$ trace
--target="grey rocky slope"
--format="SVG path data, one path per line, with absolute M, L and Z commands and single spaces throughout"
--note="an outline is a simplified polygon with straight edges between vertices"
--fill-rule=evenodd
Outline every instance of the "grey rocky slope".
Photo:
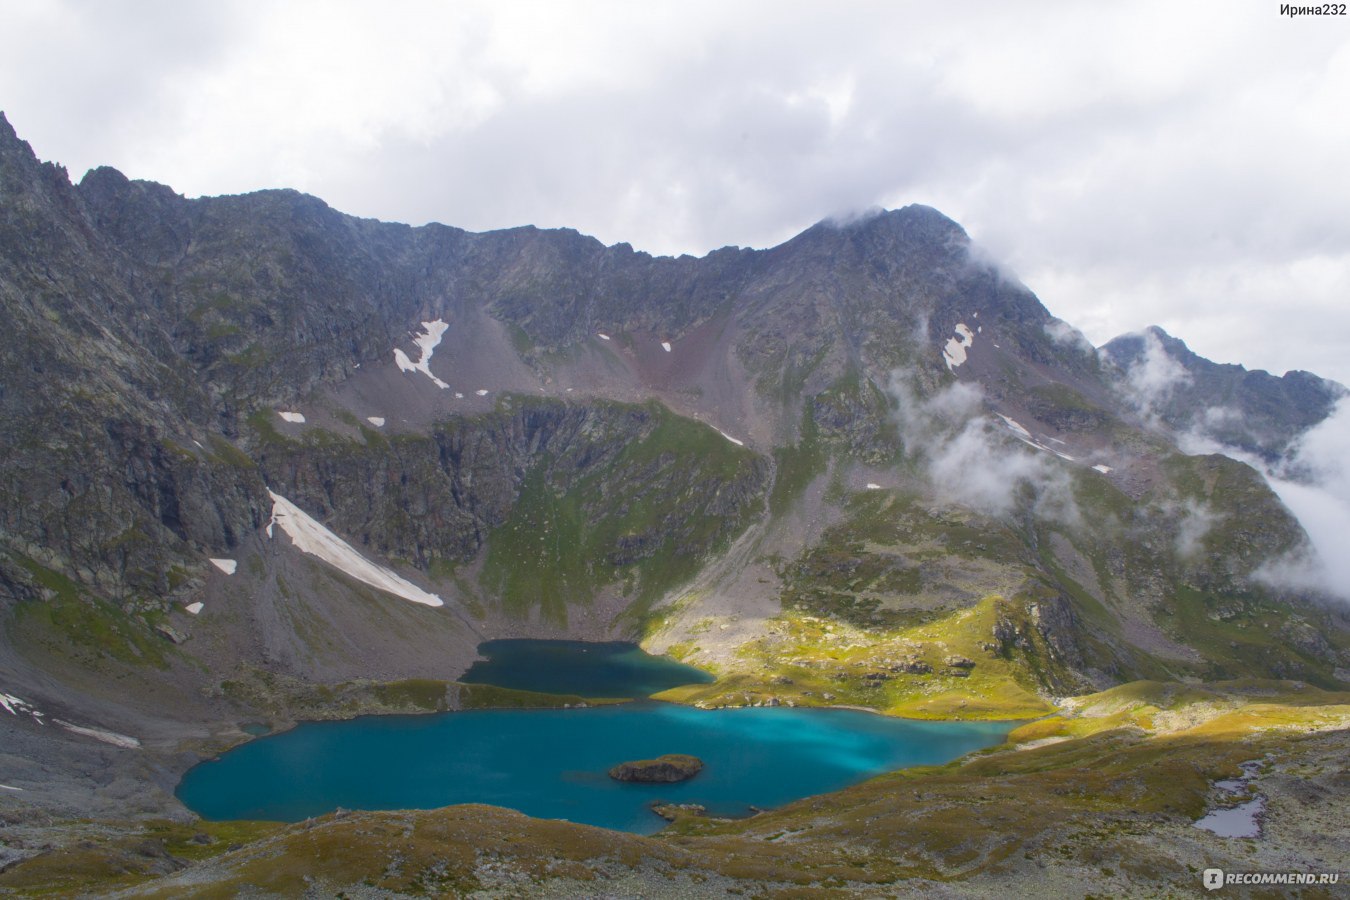
M 566 231 L 521 228 L 481 234 L 353 219 L 292 190 L 188 200 L 168 188 L 97 168 L 75 185 L 0 122 L 0 292 L 8 325 L 0 335 L 0 689 L 65 720 L 138 738 L 143 756 L 103 749 L 77 731 L 45 732 L 32 716 L 0 715 L 0 728 L 20 734 L 7 761 L 24 785 L 70 783 L 47 796 L 66 812 L 95 800 L 123 810 L 125 794 L 99 793 L 90 747 L 156 790 L 142 804 L 176 810 L 165 790 L 198 753 L 241 739 L 240 720 L 324 714 L 319 687 L 352 700 L 337 713 L 384 707 L 370 684 L 416 678 L 441 685 L 429 708 L 457 702 L 453 684 L 485 636 L 637 637 L 724 675 L 698 702 L 825 702 L 811 678 L 838 678 L 831 697 L 891 711 L 913 711 L 916 696 L 968 697 L 995 712 L 1025 712 L 1051 695 L 1141 677 L 1287 677 L 1335 687 L 1349 664 L 1346 620 L 1336 608 L 1260 580 L 1263 565 L 1302 548 L 1304 533 L 1253 469 L 1222 456 L 1186 457 L 1175 447 L 1192 403 L 1235 402 L 1262 452 L 1324 418 L 1343 389 L 1312 376 L 1242 377 L 1163 344 L 1193 376 L 1159 417 L 1131 400 L 1129 342 L 1093 351 L 1014 279 L 977 256 L 959 225 L 920 205 L 812 227 L 779 247 L 662 259 Z M 275 519 L 275 491 L 364 556 L 445 605 L 420 606 L 300 550 Z M 878 656 L 829 669 L 824 622 L 876 642 Z M 796 658 L 774 650 L 789 634 L 801 639 Z M 975 673 L 945 660 L 979 655 Z

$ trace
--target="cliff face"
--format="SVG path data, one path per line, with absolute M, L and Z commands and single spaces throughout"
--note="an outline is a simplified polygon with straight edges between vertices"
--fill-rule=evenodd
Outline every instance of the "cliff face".
M 582 405 L 524 398 L 504 401 L 492 412 L 438 424 L 427 433 L 385 439 L 368 427 L 361 438 L 339 438 L 327 433 L 290 441 L 277 435 L 258 449 L 258 465 L 271 486 L 381 556 L 403 559 L 422 571 L 445 571 L 484 555 L 484 584 L 510 610 L 526 617 L 540 615 L 565 628 L 569 605 L 586 606 L 607 586 L 627 582 L 630 598 L 647 604 L 696 571 L 700 561 L 741 532 L 761 513 L 771 473 L 765 459 L 732 444 L 709 427 L 679 420 L 661 406 L 599 402 Z

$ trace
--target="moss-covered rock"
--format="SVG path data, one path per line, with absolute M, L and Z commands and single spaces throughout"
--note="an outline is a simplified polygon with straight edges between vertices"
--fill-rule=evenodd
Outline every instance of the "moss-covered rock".
M 644 783 L 674 783 L 689 780 L 701 772 L 704 767 L 703 761 L 695 756 L 682 754 L 665 754 L 654 759 L 630 761 L 613 766 L 608 771 L 609 777 L 618 781 Z

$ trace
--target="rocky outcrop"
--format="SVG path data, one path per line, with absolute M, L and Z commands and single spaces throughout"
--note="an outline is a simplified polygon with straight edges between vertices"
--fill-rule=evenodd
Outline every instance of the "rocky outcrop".
M 654 803 L 651 807 L 652 811 L 662 818 L 670 822 L 674 822 L 686 817 L 703 817 L 707 815 L 707 810 L 704 805 L 689 803 L 684 804 Z
M 609 777 L 617 781 L 647 783 L 673 783 L 689 780 L 701 772 L 704 766 L 703 761 L 694 756 L 681 754 L 668 754 L 649 760 L 640 760 L 621 763 L 608 770 Z
M 512 590 L 532 572 L 548 578 L 566 602 L 588 603 L 602 587 L 636 571 L 639 591 L 668 585 L 651 579 L 680 575 L 660 561 L 692 565 L 745 529 L 761 509 L 770 474 L 766 460 L 729 443 L 707 426 L 677 418 L 660 407 L 608 403 L 581 404 L 514 398 L 490 414 L 460 417 L 432 427 L 426 435 L 404 435 L 392 444 L 380 439 L 337 439 L 329 433 L 292 441 L 273 434 L 260 442 L 255 452 L 269 485 L 343 534 L 356 535 L 382 555 L 408 559 L 421 569 L 473 560 L 496 536 L 486 574 L 494 588 L 536 605 L 539 591 Z M 541 529 L 573 550 L 574 558 L 560 558 L 552 541 L 540 546 Z M 690 432 L 671 442 L 671 432 Z

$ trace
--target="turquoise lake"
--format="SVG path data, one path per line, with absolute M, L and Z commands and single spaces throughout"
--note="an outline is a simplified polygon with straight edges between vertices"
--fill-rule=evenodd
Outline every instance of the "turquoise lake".
M 653 801 L 703 804 L 714 815 L 741 815 L 843 787 L 882 772 L 911 765 L 940 763 L 1002 740 L 1014 723 L 912 721 L 847 710 L 786 708 L 702 710 L 645 700 L 631 703 L 575 709 L 487 710 L 416 716 L 370 716 L 347 721 L 303 724 L 292 730 L 252 741 L 188 771 L 176 792 L 184 804 L 205 818 L 297 821 L 342 807 L 352 809 L 434 808 L 455 803 L 485 803 L 512 808 L 536 817 L 557 818 L 638 833 L 653 833 L 666 823 L 648 809 Z M 605 772 L 617 763 L 666 753 L 689 753 L 704 759 L 705 769 L 692 780 L 678 784 L 649 785 L 615 782 Z M 608 681 L 600 694 L 622 696 L 620 685 Z M 565 683 L 557 669 L 543 671 L 551 683 Z M 596 645 L 578 645 L 572 650 L 589 655 Z M 557 686 L 556 692 L 596 694 Z

